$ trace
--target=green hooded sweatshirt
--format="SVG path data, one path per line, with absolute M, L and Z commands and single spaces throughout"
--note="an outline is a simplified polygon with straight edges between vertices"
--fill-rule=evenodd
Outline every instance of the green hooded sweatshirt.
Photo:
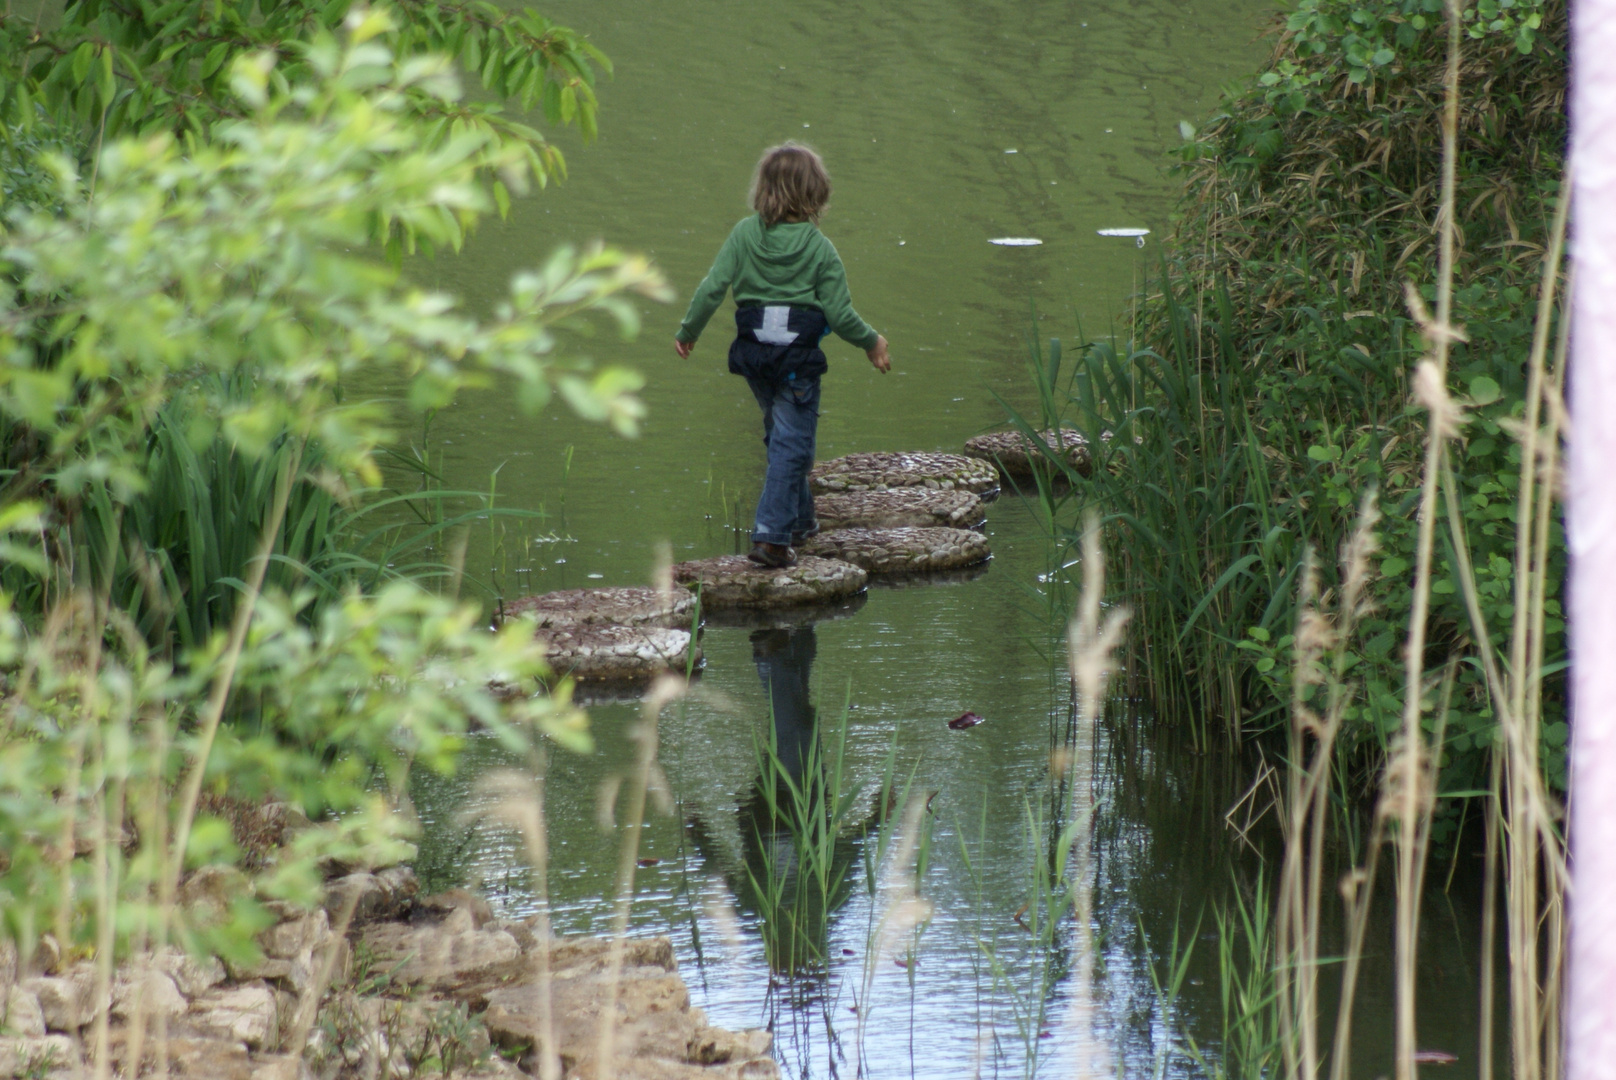
M 785 305 L 817 309 L 823 313 L 831 331 L 858 348 L 868 350 L 874 347 L 879 335 L 853 309 L 843 265 L 833 245 L 812 222 L 780 223 L 766 227 L 755 213 L 739 222 L 724 243 L 709 273 L 697 288 L 676 338 L 681 342 L 694 343 L 731 288 L 737 306 Z

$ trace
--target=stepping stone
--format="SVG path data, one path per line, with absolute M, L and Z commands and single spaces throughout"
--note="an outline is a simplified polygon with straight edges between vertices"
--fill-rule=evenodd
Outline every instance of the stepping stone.
M 649 680 L 666 671 L 682 674 L 686 668 L 692 643 L 689 631 L 650 626 L 588 626 L 538 628 L 535 634 L 547 647 L 546 661 L 556 676 L 571 676 L 581 681 L 635 682 Z M 699 643 L 696 647 L 696 661 L 700 663 Z
M 982 563 L 992 556 L 986 536 L 972 530 L 947 528 L 901 527 L 889 529 L 842 529 L 820 534 L 806 542 L 799 551 L 809 555 L 836 558 L 860 567 L 872 575 L 897 574 L 952 569 Z
M 891 453 L 858 453 L 815 465 L 810 474 L 810 485 L 815 494 L 902 488 L 922 488 L 934 490 L 965 490 L 990 498 L 998 492 L 999 476 L 990 463 L 963 455 L 923 452 L 895 452 Z
M 827 530 L 845 528 L 893 528 L 907 526 L 968 528 L 981 524 L 985 518 L 982 501 L 974 492 L 959 490 L 934 490 L 923 488 L 904 488 L 819 495 L 815 500 L 815 514 L 822 528 Z
M 780 569 L 770 569 L 759 566 L 743 556 L 735 555 L 684 562 L 672 567 L 674 581 L 691 589 L 701 588 L 701 602 L 705 608 L 747 607 L 775 607 L 824 602 L 862 592 L 867 586 L 867 573 L 858 567 L 834 559 L 800 557 L 796 566 Z
M 599 625 L 689 627 L 695 606 L 695 598 L 683 590 L 674 590 L 665 594 L 648 587 L 605 587 L 566 590 L 504 601 L 504 618 L 520 617 L 533 621 L 539 628 Z
M 1019 430 L 990 433 L 974 437 L 965 443 L 965 453 L 972 457 L 995 462 L 1008 479 L 1031 479 L 1035 460 L 1048 466 L 1048 460 L 1036 447 L 1032 440 Z M 1087 437 L 1076 429 L 1062 428 L 1057 431 L 1047 430 L 1040 435 L 1046 446 L 1058 453 L 1063 452 L 1067 461 L 1080 476 L 1089 476 L 1092 468 L 1092 461 Z

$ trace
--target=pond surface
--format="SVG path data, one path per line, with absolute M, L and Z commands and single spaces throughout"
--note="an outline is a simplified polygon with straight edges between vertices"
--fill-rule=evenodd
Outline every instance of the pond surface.
M 802 138 L 825 154 L 836 188 L 823 228 L 844 255 L 856 307 L 892 341 L 893 372 L 879 377 L 852 347 L 830 340 L 819 456 L 866 450 L 949 450 L 1005 419 L 998 397 L 1027 404 L 1025 362 L 1030 338 L 1103 334 L 1128 303 L 1154 247 L 1095 234 L 1105 227 L 1165 228 L 1174 190 L 1163 149 L 1216 104 L 1219 83 L 1248 75 L 1262 59 L 1267 0 L 946 3 L 942 2 L 661 3 L 565 0 L 543 11 L 593 37 L 618 69 L 601 87 L 601 139 L 588 147 L 563 134 L 572 179 L 514 206 L 509 222 L 485 227 L 460 256 L 414 265 L 411 272 L 480 304 L 559 243 L 600 239 L 653 256 L 682 298 L 648 310 L 637 343 L 598 337 L 577 347 L 644 372 L 650 416 L 642 438 L 622 441 L 559 410 L 526 419 L 502 393 L 468 394 L 415 437 L 452 488 L 497 490 L 497 504 L 544 514 L 473 532 L 467 569 L 505 597 L 577 586 L 646 583 L 663 541 L 679 560 L 738 550 L 763 471 L 758 416 L 744 384 L 725 373 L 727 308 L 684 363 L 670 346 L 685 301 L 744 206 L 750 169 L 763 145 Z M 1093 755 L 1080 755 L 1073 784 L 1098 799 L 1090 876 L 1099 960 L 1093 978 L 1072 978 L 1070 926 L 1044 951 L 1023 926 L 1045 839 L 1052 748 L 1068 717 L 1048 575 L 1061 575 L 1033 502 L 1010 494 L 988 507 L 994 562 L 973 580 L 877 590 L 843 618 L 769 631 L 709 624 L 700 694 L 665 711 L 657 734 L 672 807 L 651 813 L 641 843 L 632 932 L 672 935 L 691 993 L 717 1025 L 773 1027 L 783 1070 L 802 1077 L 1068 1074 L 1086 1067 L 1073 1002 L 1085 1008 L 1118 1076 L 1182 1073 L 1150 975 L 1179 925 L 1198 950 L 1172 1022 L 1214 1047 L 1219 1014 L 1213 905 L 1226 899 L 1239 851 L 1222 815 L 1241 795 L 1228 763 L 1167 753 L 1144 739 L 1125 691 Z M 782 750 L 846 726 L 847 789 L 861 792 L 856 817 L 873 815 L 888 762 L 931 802 L 920 893 L 933 907 L 905 968 L 871 943 L 886 901 L 867 887 L 885 830 L 851 831 L 836 851 L 851 887 L 827 918 L 832 971 L 824 982 L 777 978 L 762 915 L 748 900 L 748 872 L 775 856 L 754 839 L 758 740 L 769 738 L 771 707 Z M 591 709 L 597 754 L 553 756 L 545 786 L 552 850 L 548 890 L 559 930 L 603 932 L 609 925 L 618 836 L 598 825 L 597 794 L 629 765 L 637 706 L 609 702 Z M 476 776 L 509 762 L 491 745 L 474 743 L 457 777 L 419 780 L 414 797 L 426 827 L 419 870 L 434 884 L 480 883 L 509 913 L 537 905 L 517 839 L 477 822 Z M 1453 1003 L 1431 1011 L 1423 1042 L 1473 1058 L 1472 906 L 1438 911 L 1425 955 L 1433 990 Z M 1366 969 L 1359 1074 L 1386 1069 L 1390 1026 L 1383 955 Z M 969 709 L 987 721 L 963 732 L 946 723 Z M 1040 237 L 1040 247 L 993 247 L 999 236 Z

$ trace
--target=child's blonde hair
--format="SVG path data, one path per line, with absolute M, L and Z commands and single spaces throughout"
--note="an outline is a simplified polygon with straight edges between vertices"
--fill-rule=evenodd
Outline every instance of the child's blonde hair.
M 766 150 L 758 162 L 750 192 L 750 202 L 765 224 L 770 226 L 785 221 L 817 221 L 831 195 L 831 182 L 822 160 L 811 148 L 793 141 L 789 141 Z

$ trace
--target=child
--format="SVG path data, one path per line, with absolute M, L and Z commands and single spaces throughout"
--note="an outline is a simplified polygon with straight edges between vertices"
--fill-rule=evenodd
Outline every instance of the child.
M 726 240 L 708 274 L 697 289 L 674 342 L 680 358 L 685 358 L 729 289 L 735 297 L 737 335 L 729 350 L 729 371 L 745 376 L 762 410 L 768 463 L 763 490 L 758 503 L 749 559 L 769 568 L 795 565 L 794 546 L 819 531 L 807 478 L 814 461 L 821 378 L 828 365 L 818 343 L 830 331 L 863 350 L 882 374 L 890 369 L 887 343 L 852 307 L 842 262 L 832 244 L 815 226 L 831 195 L 830 181 L 820 157 L 807 147 L 790 141 L 766 151 L 758 163 L 750 199 L 757 213 L 740 221 Z

